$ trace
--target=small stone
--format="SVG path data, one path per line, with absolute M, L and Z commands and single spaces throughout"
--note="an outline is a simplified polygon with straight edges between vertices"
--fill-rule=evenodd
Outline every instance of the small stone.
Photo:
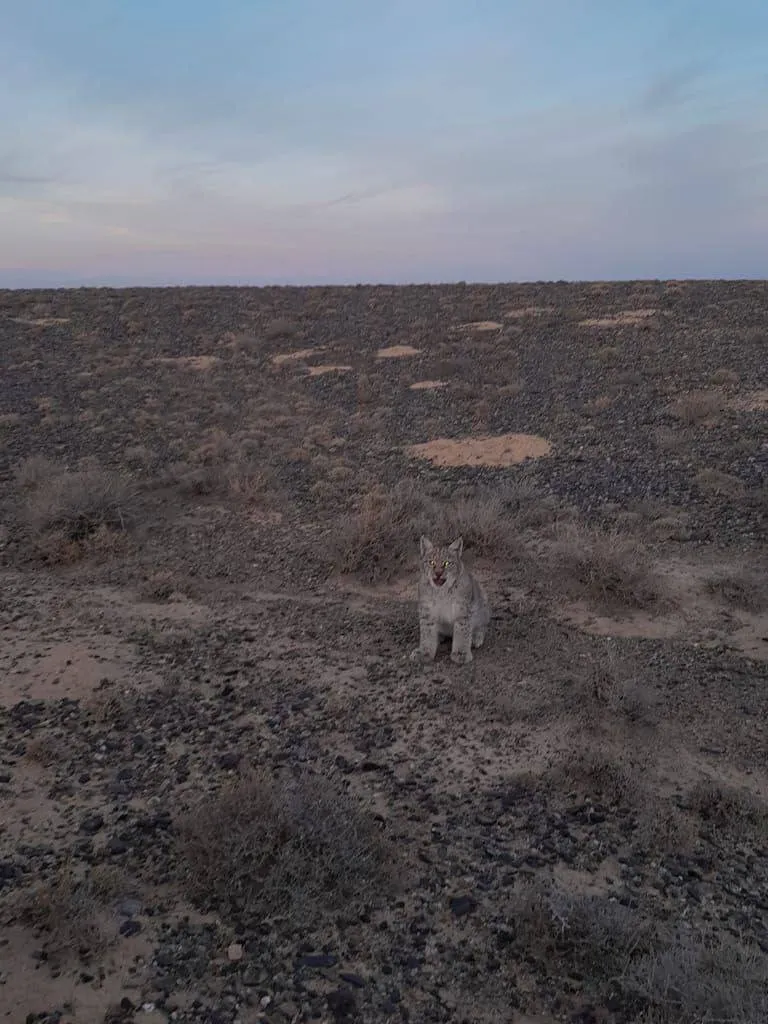
M 356 1012 L 356 1000 L 354 994 L 351 989 L 342 987 L 329 993 L 327 997 L 327 1002 L 329 1010 L 333 1013 L 336 1020 L 343 1020 Z
M 308 954 L 299 958 L 298 965 L 302 967 L 317 968 L 329 968 L 335 966 L 337 962 L 337 957 L 332 954 Z
M 477 905 L 477 901 L 470 895 L 464 895 L 462 896 L 452 897 L 450 901 L 450 908 L 453 914 L 458 917 L 467 915 L 476 909 Z
M 223 753 L 219 758 L 219 764 L 222 769 L 227 770 L 233 770 L 237 768 L 241 760 L 242 756 L 240 752 L 234 751 Z
M 133 917 L 140 913 L 142 909 L 142 904 L 140 900 L 132 898 L 126 898 L 119 903 L 118 908 L 118 914 L 128 918 Z
M 237 962 L 243 959 L 244 953 L 244 947 L 239 943 L 232 943 L 227 950 L 227 956 L 230 962 Z
M 120 925 L 119 933 L 125 937 L 131 937 L 137 934 L 142 930 L 142 926 L 140 922 L 132 918 L 129 918 Z
M 346 983 L 356 988 L 362 988 L 365 984 L 364 979 L 356 973 L 343 971 L 339 973 L 340 979 Z
M 104 819 L 102 815 L 98 813 L 92 813 L 84 817 L 80 824 L 80 831 L 88 835 L 94 835 L 104 826 Z

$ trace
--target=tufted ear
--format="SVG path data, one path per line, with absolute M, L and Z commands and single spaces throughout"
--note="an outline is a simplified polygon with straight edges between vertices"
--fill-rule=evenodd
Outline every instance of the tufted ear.
M 455 553 L 457 557 L 461 557 L 463 550 L 463 539 L 460 535 L 454 542 L 449 545 L 449 550 Z
M 433 550 L 434 546 L 430 539 L 423 535 L 422 535 L 420 539 L 420 552 L 423 558 Z

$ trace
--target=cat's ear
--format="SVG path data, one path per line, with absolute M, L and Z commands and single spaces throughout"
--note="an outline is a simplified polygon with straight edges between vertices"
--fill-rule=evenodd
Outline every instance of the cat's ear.
M 430 539 L 423 535 L 422 535 L 420 539 L 420 552 L 422 556 L 425 556 L 433 550 L 434 546 Z
M 463 550 L 463 539 L 460 535 L 454 542 L 449 545 L 449 550 L 455 553 L 459 558 L 462 554 Z

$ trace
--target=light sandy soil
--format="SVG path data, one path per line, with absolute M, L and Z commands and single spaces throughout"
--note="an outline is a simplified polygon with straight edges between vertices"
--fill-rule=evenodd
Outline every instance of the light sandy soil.
M 442 438 L 412 446 L 408 450 L 414 456 L 425 458 L 439 466 L 484 466 L 499 467 L 515 465 L 529 458 L 539 458 L 549 454 L 552 446 L 546 438 L 521 434 L 509 434 L 496 436 L 482 436 L 459 439 Z

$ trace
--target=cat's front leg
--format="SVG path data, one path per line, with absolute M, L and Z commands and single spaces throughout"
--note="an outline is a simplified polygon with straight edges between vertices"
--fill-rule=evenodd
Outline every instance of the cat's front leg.
M 420 629 L 420 646 L 411 653 L 411 660 L 418 661 L 430 662 L 435 660 L 439 641 L 438 623 L 432 615 L 422 614 L 419 621 Z
M 471 649 L 472 637 L 472 626 L 471 617 L 468 616 L 458 620 L 454 623 L 452 644 L 451 659 L 454 663 L 461 665 L 472 661 L 472 653 Z

